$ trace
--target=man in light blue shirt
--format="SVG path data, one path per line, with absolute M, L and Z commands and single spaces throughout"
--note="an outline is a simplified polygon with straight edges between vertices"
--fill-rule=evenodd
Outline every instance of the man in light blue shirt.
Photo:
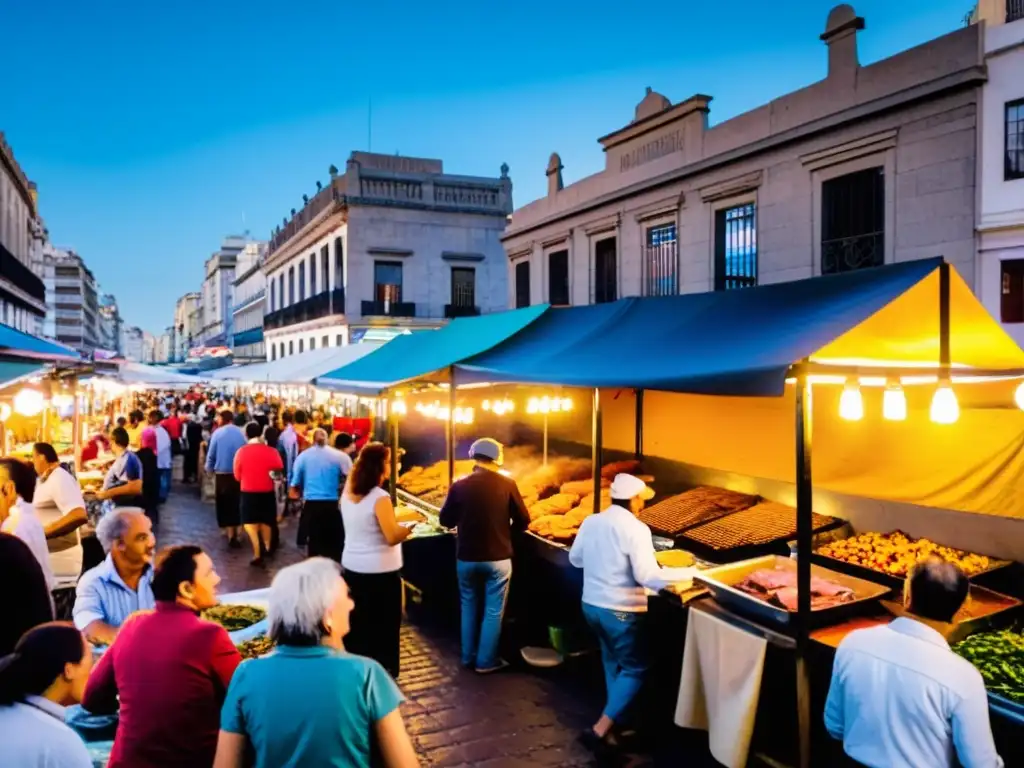
M 825 726 L 832 736 L 843 741 L 845 754 L 868 768 L 947 768 L 959 764 L 965 768 L 1003 768 L 991 734 L 987 696 L 981 674 L 967 661 L 952 652 L 942 634 L 931 625 L 950 623 L 968 595 L 969 581 L 955 565 L 935 558 L 920 563 L 909 576 L 905 604 L 912 616 L 897 618 L 887 625 L 852 632 L 838 645 L 825 712 Z
M 340 451 L 327 446 L 327 433 L 318 428 L 313 434 L 313 445 L 298 456 L 292 469 L 289 481 L 290 495 L 296 499 L 301 497 L 304 501 L 300 529 L 304 528 L 307 534 L 307 549 L 309 557 L 318 556 L 328 557 L 340 563 L 344 544 L 344 531 L 339 505 L 340 493 L 346 465 L 345 459 Z
M 96 534 L 108 555 L 103 562 L 83 574 L 77 586 L 73 615 L 75 625 L 93 645 L 109 645 L 115 638 L 121 625 L 136 611 L 154 609 L 155 603 L 151 587 L 152 571 L 152 560 L 155 549 L 155 540 L 150 519 L 139 509 L 124 507 L 114 509 L 104 515 L 97 527 Z
M 215 474 L 215 504 L 218 527 L 223 531 L 231 548 L 240 547 L 239 530 L 241 525 L 240 510 L 240 488 L 234 474 L 234 459 L 239 449 L 247 443 L 247 439 L 242 429 L 234 424 L 234 414 L 229 410 L 225 410 L 220 413 L 221 425 L 214 431 L 210 439 L 205 462 L 205 472 Z

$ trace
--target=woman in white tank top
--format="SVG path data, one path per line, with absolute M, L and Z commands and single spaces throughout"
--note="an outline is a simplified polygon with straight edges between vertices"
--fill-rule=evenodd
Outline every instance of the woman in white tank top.
M 368 443 L 361 451 L 348 478 L 340 503 L 345 533 L 345 541 L 342 559 L 345 575 L 355 607 L 350 618 L 351 629 L 345 640 L 346 651 L 374 658 L 396 678 L 399 673 L 399 638 L 402 615 L 402 584 L 400 571 L 403 563 L 401 544 L 411 534 L 411 529 L 400 525 L 389 495 L 382 487 L 390 472 L 390 450 L 381 443 Z

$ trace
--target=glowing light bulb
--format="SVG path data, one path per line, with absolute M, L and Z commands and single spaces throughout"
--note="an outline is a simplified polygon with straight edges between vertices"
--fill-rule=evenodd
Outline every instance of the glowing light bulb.
M 29 418 L 37 415 L 42 411 L 45 406 L 45 398 L 39 391 L 30 389 L 22 389 L 16 395 L 14 399 L 14 411 Z
M 904 421 L 907 417 L 907 403 L 905 394 L 901 387 L 897 384 L 889 384 L 883 395 L 883 418 L 887 420 L 896 421 Z
M 481 405 L 482 410 L 487 411 L 491 411 L 491 404 L 489 400 L 484 400 Z M 496 403 L 495 408 L 500 405 L 500 403 Z
M 515 403 L 509 399 L 506 398 L 503 402 L 503 407 L 505 412 L 511 412 L 515 410 Z
M 540 401 L 536 398 L 529 398 L 527 405 L 527 414 L 537 414 L 540 410 Z
M 839 408 L 839 414 L 841 418 L 851 421 L 858 421 L 862 419 L 864 414 L 863 401 L 859 386 L 856 381 L 847 381 L 840 399 Z
M 573 406 L 573 401 L 569 398 L 563 398 L 561 402 L 561 406 L 563 411 L 568 411 L 572 410 Z
M 12 414 L 12 409 L 10 405 L 6 403 L 2 403 L 4 404 L 0 404 L 0 422 L 6 422 Z
M 1016 404 L 1020 409 L 1024 410 L 1024 382 L 1022 382 L 1017 388 L 1014 395 L 1014 399 Z
M 958 420 L 960 411 L 958 402 L 955 394 L 948 379 L 941 379 L 931 401 L 930 417 L 933 422 L 939 424 L 953 424 Z
M 396 399 L 392 404 L 392 412 L 397 415 L 405 415 L 407 412 L 407 406 L 404 400 L 400 399 Z

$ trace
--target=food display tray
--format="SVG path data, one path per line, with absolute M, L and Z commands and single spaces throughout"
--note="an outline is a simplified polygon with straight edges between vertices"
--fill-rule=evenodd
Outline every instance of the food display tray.
M 948 643 L 954 644 L 976 633 L 1005 628 L 1014 622 L 1022 614 L 1022 603 L 1019 599 L 998 593 L 975 584 L 971 584 L 968 599 L 968 605 L 973 603 L 979 607 L 976 615 L 962 621 L 956 622 L 954 627 L 946 636 Z M 882 600 L 882 604 L 893 616 L 903 616 L 906 612 L 901 603 L 894 600 Z
M 795 629 L 796 614 L 751 595 L 735 586 L 756 570 L 780 568 L 796 572 L 797 560 L 777 555 L 770 555 L 699 571 L 693 580 L 707 587 L 717 602 L 743 616 L 787 630 Z M 854 591 L 855 599 L 850 602 L 812 611 L 810 617 L 810 628 L 817 628 L 841 622 L 875 608 L 875 601 L 889 594 L 890 588 L 812 564 L 811 568 L 812 576 L 831 580 Z
M 902 590 L 907 577 L 880 572 L 868 567 L 812 552 L 812 563 L 859 578 L 874 581 L 887 586 L 895 590 Z M 991 559 L 990 567 L 971 576 L 969 581 L 976 582 L 982 582 L 988 585 L 993 585 L 992 579 L 998 576 L 999 571 L 1013 565 L 1013 561 Z

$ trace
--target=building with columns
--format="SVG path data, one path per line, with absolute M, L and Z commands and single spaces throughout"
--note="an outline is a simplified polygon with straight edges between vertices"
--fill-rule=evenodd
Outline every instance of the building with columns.
M 42 333 L 46 311 L 46 291 L 42 278 L 42 267 L 39 251 L 45 238 L 45 230 L 37 210 L 37 189 L 26 177 L 4 135 L 0 131 L 0 322 L 37 336 Z
M 606 302 L 625 296 L 647 296 L 734 289 L 943 255 L 972 287 L 978 284 L 975 243 L 979 108 L 985 78 L 982 29 L 971 25 L 873 64 L 861 65 L 857 45 L 866 23 L 849 5 L 839 5 L 829 13 L 821 38 L 828 65 L 826 78 L 725 121 L 710 125 L 711 97 L 699 93 L 674 103 L 650 88 L 636 106 L 632 120 L 598 139 L 606 160 L 602 171 L 565 186 L 561 159 L 554 153 L 547 164 L 547 195 L 515 211 L 503 237 L 509 269 L 509 307 L 547 302 L 558 305 Z
M 1018 344 L 1024 345 L 1024 0 L 982 0 L 976 9 L 974 20 L 982 29 L 987 81 L 981 91 L 978 140 L 979 214 L 977 224 L 979 254 L 977 291 L 988 311 L 1001 322 Z
M 205 264 L 205 273 L 201 298 L 203 320 L 200 336 L 201 345 L 213 347 L 229 345 L 232 334 L 232 321 L 233 285 L 239 258 L 250 241 L 247 236 L 228 236 L 222 243 L 220 249 L 209 257 Z
M 263 337 L 263 323 L 265 312 L 266 277 L 263 272 L 263 265 L 266 253 L 266 243 L 250 243 L 239 258 L 233 288 L 233 333 L 231 346 L 235 363 L 255 362 L 265 360 L 266 355 Z
M 504 165 L 499 178 L 446 174 L 441 160 L 353 151 L 342 174 L 332 165 L 327 185 L 317 182 L 317 190 L 274 231 L 263 268 L 266 278 L 264 333 L 267 360 L 313 349 L 356 342 L 372 328 L 375 335 L 404 332 L 408 328 L 436 327 L 450 318 L 504 309 L 508 280 L 500 236 L 512 207 L 512 184 Z

